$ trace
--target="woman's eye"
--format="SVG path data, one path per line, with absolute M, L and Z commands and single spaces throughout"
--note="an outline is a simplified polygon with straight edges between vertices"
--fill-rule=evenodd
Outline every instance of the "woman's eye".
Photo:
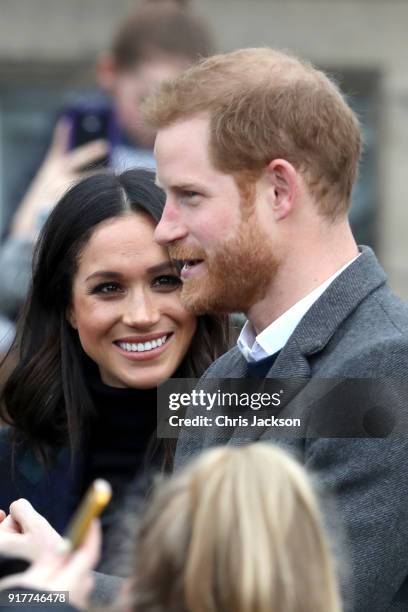
M 162 275 L 154 279 L 152 283 L 153 287 L 160 288 L 166 290 L 171 290 L 180 286 L 181 284 L 181 279 L 176 275 Z
M 91 290 L 93 294 L 112 294 L 121 291 L 121 288 L 119 284 L 110 282 L 111 283 L 101 283 Z

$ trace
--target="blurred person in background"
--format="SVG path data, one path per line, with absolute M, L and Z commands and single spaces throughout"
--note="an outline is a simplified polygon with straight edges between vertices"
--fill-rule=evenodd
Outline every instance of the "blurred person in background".
M 217 448 L 206 452 L 166 482 L 159 483 L 137 529 L 134 563 L 127 586 L 114 609 L 140 612 L 341 612 L 342 608 L 339 595 L 334 562 L 324 528 L 318 501 L 310 479 L 305 470 L 285 452 L 269 444 L 258 443 L 239 448 Z M 84 586 L 89 580 L 89 570 L 95 558 L 97 532 L 94 528 L 82 550 L 82 558 L 58 559 L 55 554 L 36 562 L 27 572 L 10 577 L 0 584 L 0 588 L 23 587 L 57 590 L 62 586 L 72 592 L 72 602 L 87 607 Z M 51 528 L 31 509 L 28 514 L 32 524 L 39 520 L 44 539 Z M 67 581 L 68 568 L 72 578 Z
M 119 28 L 113 40 L 110 51 L 101 54 L 96 69 L 98 83 L 108 98 L 78 102 L 78 108 L 69 108 L 56 126 L 52 143 L 41 167 L 38 171 L 12 220 L 8 235 L 0 250 L 0 314 L 14 321 L 25 298 L 30 279 L 33 246 L 42 224 L 52 208 L 67 188 L 84 175 L 84 171 L 95 165 L 103 158 L 114 170 L 123 171 L 132 167 L 154 167 L 153 147 L 155 134 L 142 120 L 140 108 L 143 101 L 161 81 L 175 76 L 200 58 L 211 54 L 213 50 L 212 38 L 206 23 L 189 9 L 189 0 L 144 0 Z M 89 111 L 88 123 L 109 110 L 108 120 L 110 127 L 106 136 L 112 138 L 112 142 L 98 139 L 76 147 L 72 123 L 79 112 L 82 118 Z M 5 336 L 0 329 L 5 349 L 12 334 Z
M 105 478 L 111 483 L 115 500 L 101 522 L 105 543 L 100 569 L 108 573 L 116 572 L 115 563 L 109 556 L 114 513 L 120 508 L 130 483 L 140 482 L 140 496 L 145 495 L 152 467 L 171 468 L 174 441 L 165 441 L 159 445 L 156 439 L 156 387 L 170 377 L 199 377 L 216 357 L 228 350 L 228 326 L 226 317 L 210 316 L 197 317 L 186 310 L 180 300 L 181 280 L 165 249 L 153 241 L 153 232 L 164 207 L 164 193 L 155 185 L 153 172 L 136 169 L 117 175 L 105 170 L 82 180 L 66 193 L 51 213 L 41 233 L 36 252 L 32 286 L 11 352 L 0 370 L 7 369 L 9 359 L 14 364 L 0 395 L 0 416 L 8 426 L 0 430 L 0 508 L 6 510 L 14 500 L 24 496 L 61 534 L 85 490 L 95 478 Z M 17 551 L 15 546 L 6 552 L 0 545 L 0 553 Z

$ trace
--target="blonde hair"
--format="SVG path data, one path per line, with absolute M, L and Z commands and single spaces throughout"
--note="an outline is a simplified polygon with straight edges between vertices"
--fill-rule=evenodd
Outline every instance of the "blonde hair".
M 362 146 L 362 139 L 358 121 L 338 88 L 325 74 L 308 63 L 291 55 L 268 48 L 238 50 L 232 53 L 216 55 L 198 63 L 173 80 L 166 82 L 146 101 L 144 112 L 146 120 L 157 130 L 197 114 L 208 113 L 210 120 L 210 156 L 216 168 L 235 175 L 244 171 L 260 174 L 273 159 L 283 158 L 290 162 L 303 174 L 311 194 L 315 197 L 320 212 L 331 219 L 347 212 L 350 202 L 352 188 L 356 178 Z
M 225 447 L 208 451 L 179 474 L 157 488 L 152 502 L 139 530 L 136 567 L 133 588 L 134 599 L 133 612 L 139 612 L 340 612 L 341 608 L 333 563 L 323 528 L 322 519 L 310 481 L 303 468 L 284 452 L 269 444 L 258 443 L 240 448 Z

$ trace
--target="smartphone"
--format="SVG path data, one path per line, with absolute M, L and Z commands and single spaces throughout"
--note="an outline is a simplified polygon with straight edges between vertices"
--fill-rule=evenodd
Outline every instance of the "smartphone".
M 93 519 L 99 516 L 110 501 L 112 494 L 112 490 L 110 484 L 106 480 L 98 479 L 92 483 L 84 497 L 70 522 L 63 538 L 63 544 L 61 548 L 61 552 L 70 552 L 76 549 L 83 541 Z
M 69 149 L 72 150 L 95 140 L 103 139 L 107 141 L 109 146 L 109 150 L 108 154 L 90 166 L 83 169 L 96 169 L 109 166 L 112 150 L 118 141 L 118 131 L 112 109 L 107 106 L 95 105 L 90 104 L 69 108 L 63 113 L 70 124 Z

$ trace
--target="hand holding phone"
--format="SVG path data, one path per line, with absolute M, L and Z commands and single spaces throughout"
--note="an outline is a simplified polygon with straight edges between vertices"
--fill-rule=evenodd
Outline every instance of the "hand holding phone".
M 78 548 L 81 544 L 94 518 L 99 516 L 111 499 L 112 492 L 110 484 L 105 480 L 101 479 L 97 479 L 91 485 L 71 521 L 63 538 L 62 552 L 69 552 Z
M 43 592 L 46 599 L 47 591 L 51 592 L 49 601 L 55 602 L 50 610 L 55 608 L 64 603 L 68 603 L 67 591 L 69 594 L 69 603 L 79 609 L 89 610 L 89 597 L 95 585 L 95 579 L 92 571 L 95 567 L 100 556 L 101 540 L 100 526 L 97 521 L 93 521 L 81 546 L 70 554 L 63 555 L 54 549 L 39 550 L 32 564 L 26 571 L 9 575 L 0 581 L 0 591 L 4 589 L 10 589 Z M 11 598 L 7 601 L 17 601 Z M 46 602 L 43 609 L 47 608 Z
M 95 169 L 100 160 L 106 158 L 109 152 L 108 142 L 101 140 L 94 141 L 71 150 L 69 149 L 72 138 L 72 123 L 65 115 L 58 122 L 54 131 L 53 140 L 41 167 L 37 173 L 22 201 L 13 219 L 11 231 L 12 235 L 35 241 L 40 228 L 39 219 L 43 219 L 50 211 L 64 193 L 83 176 L 83 169 L 88 168 Z

